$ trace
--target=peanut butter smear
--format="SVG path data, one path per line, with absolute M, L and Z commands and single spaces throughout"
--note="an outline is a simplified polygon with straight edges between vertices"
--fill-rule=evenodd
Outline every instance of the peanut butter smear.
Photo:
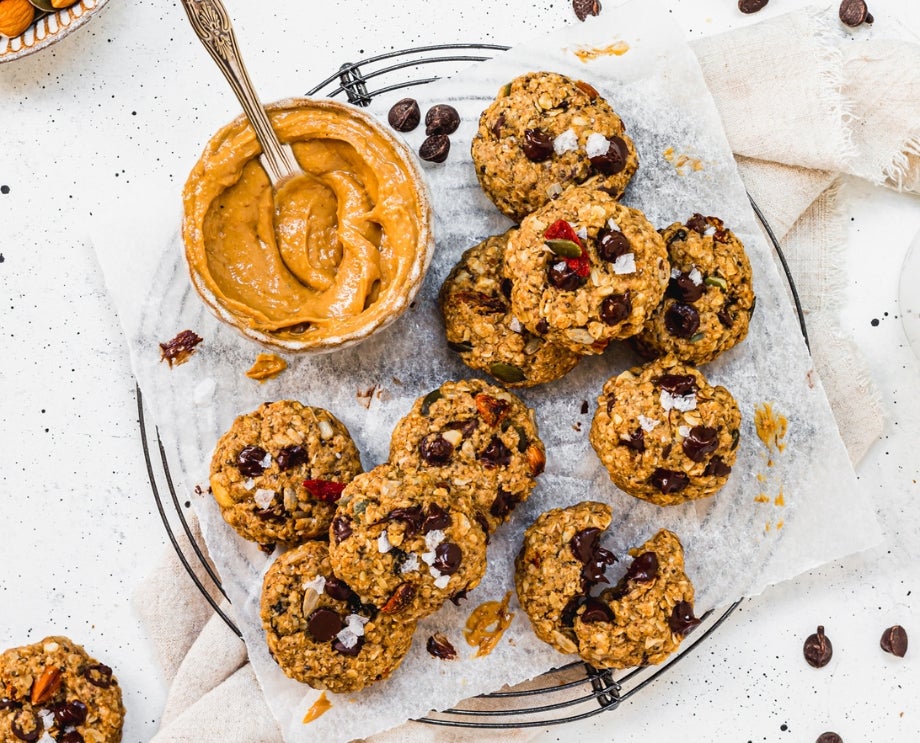
M 245 373 L 247 377 L 257 380 L 261 383 L 267 380 L 275 377 L 282 373 L 287 367 L 286 361 L 277 355 L 268 353 L 259 353 L 252 367 Z
M 307 711 L 303 719 L 303 724 L 307 724 L 317 719 L 333 706 L 326 696 L 325 690 Z
M 772 466 L 774 455 L 783 452 L 785 448 L 785 438 L 788 426 L 788 421 L 783 415 L 774 412 L 771 404 L 765 402 L 755 408 L 755 427 L 759 438 L 766 445 L 769 455 L 768 466 Z
M 589 61 L 602 56 L 621 56 L 628 52 L 630 47 L 627 42 L 621 40 L 604 47 L 588 48 L 579 48 L 572 51 L 581 62 L 586 63 Z
M 509 590 L 501 602 L 495 601 L 485 602 L 473 610 L 466 622 L 464 633 L 465 639 L 470 646 L 479 646 L 474 657 L 480 657 L 490 654 L 513 619 L 514 613 L 507 610 L 511 595 Z
M 275 194 L 259 160 L 260 148 L 248 123 L 238 118 L 211 139 L 187 182 L 183 197 L 186 216 L 183 229 L 187 258 L 196 286 L 208 302 L 208 293 L 233 322 L 286 340 L 343 336 L 389 317 L 403 303 L 406 286 L 416 273 L 426 209 L 418 183 L 395 144 L 363 115 L 343 105 L 320 101 L 295 101 L 270 107 L 270 118 L 281 140 L 291 144 L 296 159 L 307 175 L 282 183 Z

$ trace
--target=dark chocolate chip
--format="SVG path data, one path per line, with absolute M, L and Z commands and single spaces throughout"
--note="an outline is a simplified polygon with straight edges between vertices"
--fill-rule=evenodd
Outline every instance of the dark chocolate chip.
M 573 8 L 576 15 L 580 21 L 585 21 L 589 15 L 596 16 L 600 13 L 601 7 L 599 0 L 573 0 Z
M 628 292 L 624 294 L 613 294 L 606 297 L 601 302 L 599 314 L 601 319 L 608 325 L 615 325 L 622 322 L 628 318 L 632 311 L 632 307 L 631 300 Z
M 493 436 L 491 440 L 484 450 L 479 455 L 478 459 L 487 467 L 492 468 L 500 466 L 506 466 L 510 464 L 512 453 L 498 436 Z
M 702 462 L 718 448 L 718 432 L 716 428 L 699 425 L 691 428 L 689 434 L 682 442 L 682 448 L 687 457 L 695 462 Z
M 427 135 L 433 135 L 437 134 L 448 135 L 456 131 L 460 123 L 460 117 L 458 112 L 453 106 L 446 104 L 439 104 L 431 107 L 427 112 L 425 119 Z
M 501 132 L 506 120 L 504 113 L 500 113 L 492 125 L 490 130 L 494 138 L 499 139 L 501 136 Z
M 560 615 L 560 620 L 563 625 L 568 627 L 572 627 L 578 610 L 587 601 L 587 596 L 580 594 L 571 598 L 563 609 Z
M 44 729 L 41 720 L 32 710 L 20 709 L 13 714 L 9 721 L 11 731 L 18 739 L 27 743 L 33 743 L 38 740 Z
M 589 404 L 587 400 L 582 400 L 580 408 L 580 412 L 583 416 L 589 412 Z
M 664 321 L 665 327 L 671 335 L 681 338 L 689 338 L 696 333 L 700 325 L 700 319 L 698 311 L 691 305 L 675 302 L 665 311 Z
M 570 549 L 574 557 L 583 564 L 589 562 L 598 548 L 600 543 L 600 539 L 601 529 L 594 527 L 589 527 L 579 531 L 570 539 L 569 544 Z
M 614 394 L 610 392 L 606 399 L 606 411 L 609 415 L 616 403 L 616 398 Z
M 841 736 L 834 732 L 830 731 L 822 733 L 817 739 L 815 743 L 843 743 Z
M 486 537 L 486 544 L 489 544 L 491 530 L 488 521 L 481 511 L 477 510 L 474 515 L 475 520 L 482 530 Z
M 85 743 L 85 740 L 82 734 L 76 730 L 70 730 L 63 735 L 59 740 L 58 743 Z
M 266 468 L 262 464 L 267 454 L 263 448 L 254 445 L 250 445 L 243 448 L 237 456 L 237 465 L 241 474 L 247 477 L 254 477 L 262 475 Z
M 689 483 L 689 478 L 684 472 L 671 470 L 664 468 L 656 468 L 650 477 L 649 481 L 653 485 L 658 488 L 661 493 L 666 494 L 676 493 L 686 488 Z
M 460 430 L 463 439 L 468 438 L 475 430 L 478 424 L 478 420 L 474 417 L 472 418 L 448 422 L 444 426 L 444 430 Z
M 523 143 L 521 145 L 523 151 L 528 160 L 538 163 L 547 160 L 552 156 L 554 149 L 554 138 L 550 133 L 542 129 L 537 128 L 525 130 Z
M 857 27 L 865 22 L 870 22 L 868 10 L 865 0 L 843 0 L 840 5 L 839 10 L 839 19 L 846 25 L 850 27 Z
M 422 533 L 426 534 L 434 530 L 443 530 L 449 527 L 452 522 L 452 518 L 449 512 L 436 503 L 431 503 L 428 507 L 427 515 L 422 526 Z
M 880 646 L 885 652 L 890 653 L 898 657 L 904 657 L 906 653 L 908 645 L 908 637 L 904 628 L 899 625 L 895 625 L 886 629 L 881 637 Z
M 625 168 L 628 155 L 628 150 L 624 140 L 615 135 L 608 139 L 609 144 L 606 153 L 589 158 L 593 168 L 603 175 L 611 176 L 619 173 Z
M 608 262 L 614 262 L 623 255 L 632 252 L 632 247 L 629 241 L 622 232 L 605 228 L 598 233 L 596 241 L 596 252 L 601 259 Z
M 699 283 L 694 282 L 690 277 L 688 272 L 682 272 L 678 277 L 670 279 L 667 291 L 667 296 L 671 297 L 682 303 L 692 303 L 698 300 L 705 292 L 705 286 L 701 280 Z
M 426 518 L 421 505 L 396 508 L 389 512 L 383 521 L 398 521 L 405 524 L 405 533 L 409 536 L 416 534 L 422 529 Z
M 689 375 L 665 374 L 654 380 L 659 387 L 674 396 L 686 396 L 690 394 L 694 394 L 697 390 L 696 380 L 694 376 Z
M 335 600 L 346 602 L 350 600 L 355 595 L 351 588 L 343 581 L 333 576 L 328 576 L 325 581 L 324 592 L 329 596 Z
M 545 335 L 549 329 L 549 325 L 547 319 L 541 317 L 537 322 L 535 326 L 536 332 L 541 335 Z
M 457 652 L 446 636 L 440 633 L 436 633 L 428 637 L 426 644 L 426 648 L 429 654 L 437 658 L 445 660 L 454 660 L 457 656 Z
M 467 599 L 468 589 L 462 589 L 462 590 L 449 597 L 449 599 L 455 606 L 459 606 L 461 600 Z
M 87 681 L 96 687 L 106 689 L 112 686 L 113 682 L 112 673 L 112 669 L 104 664 L 94 664 L 83 669 L 82 674 Z
M 703 235 L 709 226 L 706 217 L 699 213 L 696 213 L 687 221 L 686 226 L 700 234 Z
M 701 620 L 694 616 L 693 605 L 686 601 L 680 601 L 674 607 L 668 621 L 669 627 L 674 634 L 684 636 L 688 634 L 695 628 L 701 624 Z
M 447 464 L 451 459 L 454 449 L 453 445 L 448 441 L 439 433 L 435 432 L 427 435 L 421 439 L 418 448 L 421 459 L 427 464 L 431 466 L 441 466 Z
M 642 583 L 653 581 L 658 575 L 659 567 L 659 563 L 656 552 L 646 552 L 637 556 L 630 565 L 626 573 L 626 579 Z
M 551 285 L 556 288 L 565 291 L 574 291 L 586 283 L 587 277 L 579 276 L 577 270 L 571 266 L 564 259 L 551 263 L 547 271 L 548 280 Z
M 327 642 L 331 640 L 342 630 L 345 625 L 339 613 L 332 609 L 323 607 L 315 610 L 309 615 L 307 622 L 307 628 L 310 635 L 315 642 Z
M 52 713 L 59 728 L 71 727 L 75 727 L 83 724 L 87 717 L 87 707 L 81 700 L 74 700 L 56 704 L 50 707 Z
M 730 311 L 728 306 L 723 306 L 717 313 L 717 318 L 723 326 L 730 329 L 734 324 L 734 318 Z
M 502 278 L 500 285 L 500 289 L 503 295 L 508 299 L 510 299 L 513 286 L 513 284 L 511 280 L 507 278 Z
M 419 157 L 426 161 L 437 163 L 441 163 L 446 160 L 450 149 L 450 141 L 448 136 L 443 134 L 433 134 L 425 139 L 422 143 L 419 149 Z
M 308 461 L 308 454 L 306 449 L 300 445 L 294 445 L 282 448 L 276 455 L 276 461 L 280 471 L 285 471 L 296 466 L 304 464 Z
M 816 633 L 808 636 L 805 641 L 803 647 L 803 652 L 806 662 L 817 669 L 825 666 L 830 662 L 833 652 L 832 644 L 825 634 L 823 626 L 818 626 Z
M 420 121 L 420 110 L 417 102 L 411 98 L 404 98 L 394 104 L 388 112 L 388 121 L 391 127 L 400 132 L 408 132 L 414 130 L 418 125 Z
M 725 463 L 721 456 L 716 455 L 708 462 L 706 467 L 703 472 L 704 476 L 727 477 L 731 472 L 732 467 Z
M 347 516 L 339 515 L 333 519 L 332 526 L 333 534 L 337 543 L 339 543 L 350 537 L 352 533 L 351 521 Z
M 738 0 L 738 5 L 739 9 L 742 13 L 749 14 L 755 13 L 761 10 L 767 5 L 769 0 Z
M 517 502 L 513 494 L 499 487 L 498 492 L 489 509 L 491 515 L 498 519 L 504 519 L 514 508 Z
M 588 624 L 600 622 L 611 622 L 615 619 L 613 613 L 608 605 L 599 599 L 593 598 L 587 598 L 585 602 L 585 607 L 581 617 L 582 622 Z
M 644 430 L 640 427 L 631 433 L 627 439 L 620 439 L 619 443 L 628 447 L 638 452 L 645 452 Z
M 337 638 L 336 638 L 332 644 L 332 648 L 337 652 L 347 657 L 356 657 L 360 652 L 363 646 L 365 639 L 363 636 L 359 636 L 351 647 L 348 647 Z
M 688 232 L 684 229 L 677 229 L 668 237 L 667 244 L 670 246 L 673 242 L 680 241 L 686 241 Z
M 462 550 L 457 544 L 449 542 L 443 542 L 435 548 L 435 559 L 431 566 L 444 575 L 452 575 L 459 569 L 462 559 Z
M 598 547 L 593 554 L 590 560 L 583 565 L 580 575 L 582 585 L 582 589 L 586 594 L 592 586 L 598 583 L 609 583 L 605 575 L 606 567 L 616 562 L 616 557 L 609 551 L 603 548 Z
M 461 292 L 456 292 L 453 296 L 455 300 L 471 307 L 471 309 L 479 314 L 504 314 L 507 310 L 507 306 L 504 300 L 500 297 L 476 291 L 463 291 Z
M 22 707 L 22 703 L 14 700 L 8 697 L 0 697 L 0 711 L 12 709 L 18 709 Z

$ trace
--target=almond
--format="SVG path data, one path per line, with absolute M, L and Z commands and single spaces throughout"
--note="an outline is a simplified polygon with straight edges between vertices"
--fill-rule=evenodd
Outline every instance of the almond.
M 35 7 L 27 0 L 0 0 L 0 35 L 5 35 L 11 37 L 19 36 L 33 23 L 35 15 Z
M 407 581 L 400 584 L 379 611 L 384 614 L 391 614 L 399 612 L 408 606 L 414 598 L 416 593 L 415 587 Z
M 475 401 L 477 409 L 482 417 L 489 426 L 496 426 L 507 415 L 511 407 L 510 403 L 496 398 L 490 395 L 484 393 L 480 393 L 475 396 Z
M 527 449 L 525 453 L 531 471 L 534 476 L 538 476 L 544 471 L 546 460 L 545 454 L 542 448 L 535 444 L 531 444 Z
M 59 689 L 61 685 L 63 676 L 60 668 L 52 666 L 47 666 L 40 675 L 33 683 L 31 691 L 30 701 L 32 705 L 42 705 L 49 701 L 56 693 Z

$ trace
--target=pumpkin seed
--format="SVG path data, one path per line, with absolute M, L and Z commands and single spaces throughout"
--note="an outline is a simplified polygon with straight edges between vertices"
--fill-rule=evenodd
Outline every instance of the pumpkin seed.
M 545 241 L 547 246 L 558 256 L 569 258 L 579 258 L 582 254 L 582 250 L 580 246 L 574 242 L 566 239 L 559 238 L 557 239 L 550 239 Z
M 526 378 L 524 372 L 517 366 L 500 362 L 494 362 L 490 367 L 490 374 L 500 381 L 507 383 L 516 383 L 523 382 Z

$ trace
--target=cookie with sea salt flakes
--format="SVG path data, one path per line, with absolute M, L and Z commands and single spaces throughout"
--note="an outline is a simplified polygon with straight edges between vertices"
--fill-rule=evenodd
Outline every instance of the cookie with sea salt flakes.
M 0 739 L 5 743 L 40 741 L 115 743 L 122 740 L 122 729 L 125 712 L 120 688 L 111 668 L 90 657 L 83 647 L 62 636 L 50 636 L 34 644 L 8 649 L 0 655 Z
M 755 300 L 752 284 L 752 271 L 743 244 L 717 217 L 694 214 L 685 224 L 675 223 L 662 231 L 671 266 L 671 276 L 665 297 L 646 322 L 641 333 L 632 339 L 637 350 L 648 359 L 670 353 L 687 363 L 699 364 L 708 363 L 746 338 Z
M 362 471 L 359 453 L 346 427 L 329 411 L 292 400 L 284 400 L 261 404 L 256 410 L 238 417 L 216 445 L 210 468 L 210 488 L 224 519 L 244 538 L 263 544 L 284 543 L 293 544 L 324 535 L 328 531 L 338 498 L 346 484 Z
M 477 586 L 486 571 L 486 533 L 474 517 L 472 504 L 468 497 L 431 472 L 404 470 L 387 463 L 356 478 L 345 488 L 330 530 L 330 560 L 335 576 L 347 583 L 363 601 L 377 606 L 382 614 L 415 620 L 437 611 L 445 601 Z
M 714 494 L 726 483 L 736 458 L 741 417 L 737 403 L 726 387 L 710 385 L 702 373 L 669 355 L 640 367 L 625 371 L 605 382 L 592 423 L 590 441 L 615 485 L 631 495 L 659 505 L 675 505 Z
M 528 387 L 559 379 L 573 369 L 581 357 L 565 348 L 545 341 L 542 337 L 527 330 L 513 314 L 510 305 L 510 295 L 513 282 L 502 274 L 504 250 L 512 230 L 501 235 L 493 236 L 467 250 L 442 284 L 439 296 L 439 303 L 444 320 L 448 346 L 459 354 L 461 360 L 471 368 L 485 371 L 506 387 Z
M 381 613 L 372 605 L 362 602 L 346 583 L 334 576 L 326 542 L 312 541 L 285 552 L 270 567 L 264 576 L 260 607 L 260 612 L 268 646 L 274 659 L 288 676 L 316 688 L 338 693 L 356 691 L 390 676 L 402 662 L 411 645 L 416 623 Z
M 518 77 L 503 87 L 498 96 L 481 114 L 478 130 L 472 141 L 471 152 L 476 173 L 483 190 L 504 214 L 517 221 L 559 195 L 567 188 L 594 178 L 598 186 L 619 199 L 639 165 L 636 150 L 621 120 L 608 103 L 590 84 L 550 72 L 531 72 Z

